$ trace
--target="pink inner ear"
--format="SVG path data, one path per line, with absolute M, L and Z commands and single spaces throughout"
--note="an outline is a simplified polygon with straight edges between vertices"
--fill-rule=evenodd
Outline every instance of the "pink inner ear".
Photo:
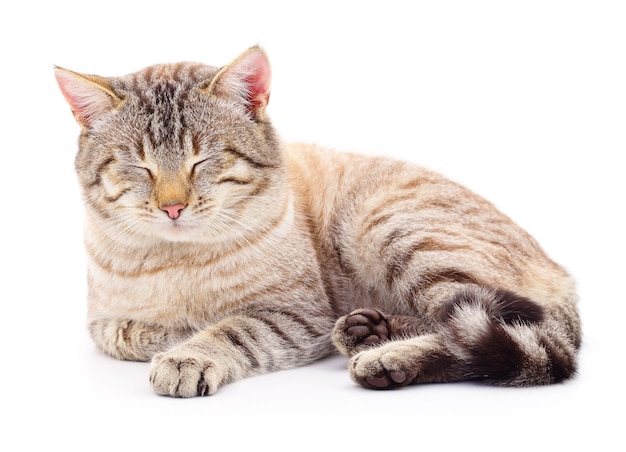
M 271 69 L 268 61 L 264 53 L 256 53 L 249 56 L 250 61 L 248 63 L 249 73 L 244 80 L 248 88 L 251 106 L 255 110 L 261 109 L 267 105 L 269 101 L 271 81 Z
M 77 122 L 82 125 L 87 126 L 95 119 L 103 113 L 113 108 L 111 96 L 101 87 L 86 80 L 76 74 L 57 69 L 55 73 L 56 80 L 63 95 L 68 103 Z
M 71 109 L 75 116 L 80 116 L 80 112 L 82 108 L 79 96 L 76 95 L 75 90 L 72 85 L 75 85 L 75 83 L 72 79 L 74 78 L 66 73 L 57 70 L 55 73 L 55 77 L 57 81 L 59 87 L 64 97 L 68 103 Z

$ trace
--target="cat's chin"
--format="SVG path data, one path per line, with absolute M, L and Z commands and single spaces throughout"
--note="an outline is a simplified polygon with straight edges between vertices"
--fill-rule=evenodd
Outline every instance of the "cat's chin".
M 186 234 L 173 235 L 171 234 L 161 234 L 160 237 L 161 239 L 166 241 L 169 242 L 185 243 L 192 242 L 198 242 L 197 238 L 193 237 L 192 235 Z
M 172 225 L 158 225 L 153 231 L 153 235 L 160 239 L 169 242 L 207 244 L 214 245 L 222 242 L 224 237 L 208 236 L 200 228 L 188 225 L 178 224 L 174 224 Z
M 169 225 L 165 226 L 161 225 L 153 232 L 161 239 L 170 242 L 199 242 L 203 241 L 197 229 L 192 227 L 177 224 Z

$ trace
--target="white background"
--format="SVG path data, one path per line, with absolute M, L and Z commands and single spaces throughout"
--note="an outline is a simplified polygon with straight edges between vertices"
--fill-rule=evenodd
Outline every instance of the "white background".
M 278 450 L 379 450 L 402 447 L 407 450 L 598 450 L 624 450 L 623 356 L 625 239 L 623 157 L 626 146 L 626 15 L 621 1 L 506 1 L 360 2 L 186 1 L 61 1 L 5 2 L 0 7 L 2 58 L 0 193 L 2 201 L 0 400 L 0 450 L 7 450 Z M 312 141 L 337 148 L 404 158 L 435 169 L 483 194 L 533 234 L 553 258 L 566 266 L 578 280 L 585 337 L 577 379 L 546 388 L 500 389 L 465 383 L 413 387 L 393 392 L 366 391 L 355 386 L 348 378 L 345 359 L 337 356 L 308 367 L 253 378 L 224 387 L 214 397 L 180 400 L 154 396 L 148 385 L 148 364 L 120 362 L 101 356 L 88 339 L 85 326 L 85 285 L 81 199 L 72 164 L 79 130 L 53 80 L 53 64 L 88 73 L 121 75 L 154 63 L 193 60 L 221 66 L 257 42 L 266 48 L 274 67 L 273 88 L 269 111 L 280 134 L 287 140 Z

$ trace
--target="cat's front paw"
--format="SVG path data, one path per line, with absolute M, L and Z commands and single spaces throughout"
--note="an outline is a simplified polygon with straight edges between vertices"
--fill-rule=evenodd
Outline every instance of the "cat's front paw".
M 150 383 L 153 390 L 160 395 L 184 398 L 210 395 L 216 392 L 220 383 L 214 362 L 188 354 L 167 352 L 155 356 L 152 361 L 150 373 Z
M 336 324 L 333 335 L 333 341 L 338 350 L 343 354 L 347 356 L 352 356 L 361 351 L 372 346 L 381 344 L 388 341 L 390 333 L 386 319 L 378 310 L 369 309 L 359 309 L 339 319 Z

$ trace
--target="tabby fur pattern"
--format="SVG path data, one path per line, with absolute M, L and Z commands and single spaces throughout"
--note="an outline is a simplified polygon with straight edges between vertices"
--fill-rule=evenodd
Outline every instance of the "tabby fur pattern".
M 76 165 L 86 211 L 85 243 L 88 259 L 88 329 L 94 341 L 105 354 L 124 360 L 151 361 L 150 384 L 156 393 L 179 398 L 213 394 L 223 385 L 252 375 L 309 364 L 338 350 L 349 359 L 350 378 L 365 388 L 386 389 L 421 383 L 473 380 L 508 386 L 544 385 L 563 381 L 574 374 L 581 335 L 575 288 L 571 277 L 542 251 L 536 241 L 488 202 L 467 189 L 427 169 L 401 161 L 332 151 L 308 144 L 282 144 L 267 116 L 271 74 L 268 58 L 260 47 L 252 47 L 223 68 L 190 63 L 156 65 L 123 77 L 101 77 L 55 68 L 57 82 L 81 129 Z

